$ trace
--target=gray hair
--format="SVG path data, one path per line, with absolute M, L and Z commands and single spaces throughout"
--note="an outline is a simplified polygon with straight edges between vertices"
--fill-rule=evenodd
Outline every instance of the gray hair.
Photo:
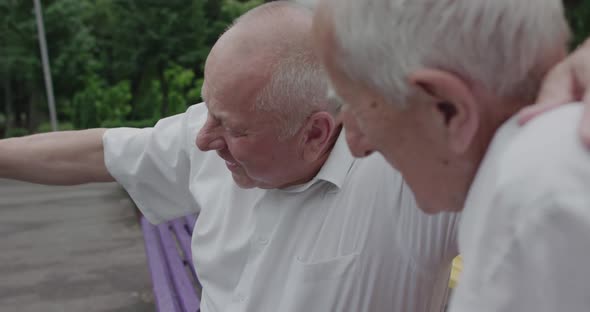
M 259 94 L 256 103 L 256 109 L 276 113 L 281 125 L 280 137 L 289 137 L 295 134 L 303 125 L 309 116 L 318 111 L 327 111 L 334 115 L 338 113 L 338 107 L 328 100 L 327 96 L 328 88 L 328 79 L 323 69 L 311 52 L 302 49 L 298 51 L 289 51 L 290 55 L 280 59 L 273 69 L 271 79 Z
M 408 74 L 420 68 L 435 68 L 452 72 L 469 82 L 485 89 L 503 98 L 533 101 L 544 76 L 549 69 L 547 58 L 549 53 L 559 47 L 565 46 L 569 37 L 569 30 L 564 16 L 561 0 L 344 0 L 332 1 L 331 7 L 334 31 L 339 53 L 335 56 L 338 64 L 350 78 L 359 81 L 383 94 L 388 101 L 404 107 L 412 93 L 407 81 Z
M 309 116 L 318 111 L 327 111 L 335 115 L 338 109 L 327 100 L 328 78 L 319 61 L 314 54 L 312 46 L 311 28 L 312 12 L 309 8 L 297 3 L 285 1 L 275 1 L 257 7 L 242 15 L 232 26 L 242 23 L 260 22 L 269 17 L 282 21 L 288 21 L 297 15 L 308 21 L 294 25 L 288 24 L 282 25 L 288 29 L 278 29 L 270 30 L 280 33 L 268 61 L 271 69 L 271 76 L 267 84 L 258 94 L 255 106 L 256 110 L 274 113 L 277 118 L 280 139 L 294 135 L 303 125 Z M 292 28 L 302 26 L 302 29 Z

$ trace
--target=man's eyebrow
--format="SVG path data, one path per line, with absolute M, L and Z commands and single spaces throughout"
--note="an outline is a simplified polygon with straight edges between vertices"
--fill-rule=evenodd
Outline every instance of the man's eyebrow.
M 234 130 L 245 130 L 245 128 L 242 124 L 236 123 L 233 122 L 227 119 L 222 119 L 221 122 L 222 125 L 227 128 Z
M 226 118 L 222 115 L 216 114 L 212 112 L 209 108 L 208 104 L 205 101 L 205 104 L 208 109 L 208 113 L 224 127 L 230 128 L 241 129 L 245 129 L 245 127 L 244 127 L 239 124 L 237 124 Z
M 205 102 L 203 103 L 207 109 L 208 114 L 213 117 L 213 118 L 217 120 L 222 121 L 223 117 L 222 119 L 221 116 L 219 116 L 211 111 L 210 106 L 210 105 L 207 101 L 203 101 Z
M 224 119 L 223 117 L 211 111 L 209 104 L 206 101 L 205 103 L 205 107 L 206 105 L 209 115 L 210 115 L 215 119 L 223 123 Z

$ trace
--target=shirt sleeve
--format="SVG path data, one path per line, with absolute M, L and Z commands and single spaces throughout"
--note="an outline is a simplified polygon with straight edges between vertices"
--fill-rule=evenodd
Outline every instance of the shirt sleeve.
M 518 209 L 517 205 L 529 205 L 528 213 L 515 218 L 522 220 L 513 227 L 499 227 L 503 231 L 508 231 L 508 239 L 497 242 L 480 240 L 478 255 L 471 260 L 470 267 L 465 270 L 451 306 L 451 312 L 483 311 L 498 312 L 521 311 L 551 312 L 556 311 L 590 311 L 590 232 L 590 203 L 588 195 L 579 191 L 558 194 L 544 193 L 534 201 L 509 200 L 502 203 L 507 209 Z
M 200 164 L 205 153 L 191 153 L 191 149 L 195 149 L 194 140 L 198 130 L 205 120 L 206 116 L 206 110 L 205 105 L 193 105 L 185 113 L 162 119 L 152 128 L 137 129 L 133 128 L 119 128 L 107 130 L 103 137 L 105 163 L 109 172 L 127 191 L 137 206 L 151 223 L 155 224 L 173 219 L 188 214 L 198 213 L 200 209 L 189 192 L 190 173 L 192 168 Z

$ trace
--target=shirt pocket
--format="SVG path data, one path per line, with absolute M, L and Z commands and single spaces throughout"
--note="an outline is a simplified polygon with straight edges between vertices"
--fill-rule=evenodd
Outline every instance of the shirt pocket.
M 319 261 L 309 262 L 303 261 L 299 258 L 294 261 L 293 266 L 288 279 L 282 302 L 280 311 L 292 312 L 299 311 L 355 311 L 345 306 L 351 299 L 355 292 L 359 253 L 354 253 L 347 255 Z

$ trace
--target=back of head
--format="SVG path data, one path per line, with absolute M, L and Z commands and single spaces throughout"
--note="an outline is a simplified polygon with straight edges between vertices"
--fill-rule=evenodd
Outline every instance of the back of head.
M 313 53 L 311 36 L 312 12 L 307 8 L 298 4 L 286 1 L 275 1 L 255 8 L 238 18 L 228 30 L 225 36 L 235 31 L 240 32 L 230 40 L 238 39 L 247 41 L 251 39 L 249 44 L 263 65 L 259 66 L 260 70 L 267 70 L 269 74 L 269 79 L 257 96 L 255 109 L 276 113 L 281 129 L 280 136 L 288 136 L 296 132 L 308 116 L 317 111 L 324 110 L 331 110 L 326 99 L 327 89 L 327 78 L 322 69 L 321 65 Z
M 479 87 L 501 98 L 529 103 L 533 101 L 543 77 L 553 64 L 550 60 L 558 60 L 557 51 L 563 51 L 569 37 L 569 32 L 560 0 L 361 0 L 332 0 L 331 13 L 338 53 L 337 61 L 346 74 L 383 94 L 388 101 L 404 106 L 412 93 L 406 80 L 409 73 L 421 68 L 434 68 L 454 73 L 472 85 Z

